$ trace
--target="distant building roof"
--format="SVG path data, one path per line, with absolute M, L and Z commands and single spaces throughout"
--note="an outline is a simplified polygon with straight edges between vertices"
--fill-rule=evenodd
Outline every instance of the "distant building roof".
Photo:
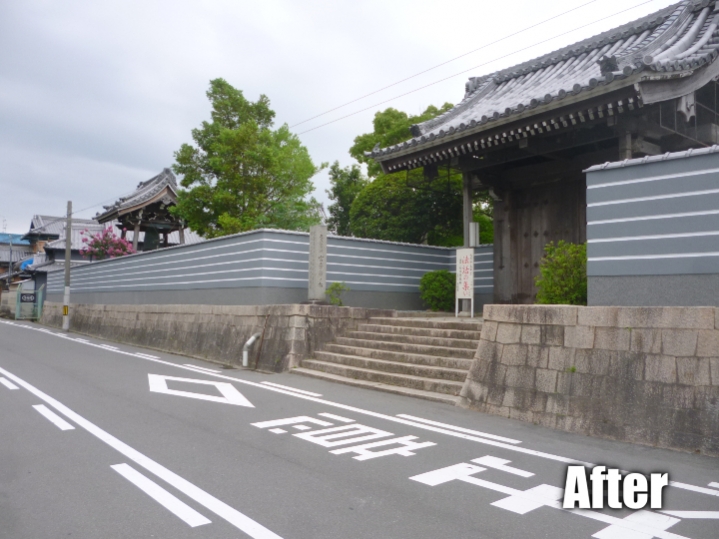
M 466 84 L 464 99 L 449 111 L 435 118 L 412 127 L 413 139 L 384 148 L 376 147 L 365 155 L 380 161 L 397 158 L 481 132 L 506 123 L 544 111 L 632 85 L 639 85 L 644 103 L 657 102 L 679 96 L 658 93 L 658 82 L 692 78 L 700 80 L 719 54 L 719 41 L 716 37 L 719 20 L 719 8 L 715 0 L 685 0 L 647 16 L 527 62 L 484 76 L 470 78 Z M 422 164 L 409 161 L 391 166 L 388 171 L 404 167 L 413 168 Z
M 34 215 L 32 219 L 29 232 L 24 235 L 24 238 L 41 235 L 48 236 L 64 236 L 64 230 L 66 223 L 66 217 L 61 217 L 42 215 Z M 73 217 L 73 229 L 77 226 L 87 226 L 98 225 L 99 223 L 92 219 L 81 219 Z
M 137 189 L 129 195 L 119 199 L 113 204 L 109 206 L 104 206 L 106 211 L 102 213 L 98 213 L 94 218 L 100 222 L 106 222 L 155 202 L 162 201 L 167 205 L 174 204 L 177 198 L 177 184 L 176 179 L 170 169 L 165 168 L 162 172 L 149 180 L 139 183 Z
M 19 245 L 30 245 L 29 241 L 23 238 L 23 234 L 0 233 L 0 244 L 9 244 L 12 239 L 12 246 Z
M 26 245 L 22 245 L 16 246 L 13 242 L 12 253 L 12 262 L 14 263 L 18 262 L 31 255 L 32 255 L 32 249 Z M 0 262 L 5 264 L 9 263 L 10 249 L 8 246 L 2 245 L 4 246 L 0 246 Z

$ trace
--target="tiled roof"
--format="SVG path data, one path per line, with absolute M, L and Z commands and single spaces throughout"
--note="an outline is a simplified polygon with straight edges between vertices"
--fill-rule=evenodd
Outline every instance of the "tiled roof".
M 12 259 L 13 263 L 19 262 L 28 256 L 32 254 L 32 249 L 27 246 L 15 246 L 13 243 L 12 252 Z M 0 246 L 0 263 L 8 263 L 10 254 L 10 250 L 9 246 Z
M 66 217 L 62 217 L 42 215 L 34 215 L 31 222 L 30 231 L 22 237 L 25 238 L 32 235 L 47 235 L 64 236 L 64 231 L 66 223 Z M 98 225 L 97 221 L 89 219 L 79 219 L 73 217 L 73 228 L 76 226 L 85 226 Z
M 82 246 L 83 234 L 86 230 L 88 235 L 96 234 L 102 231 L 106 226 L 93 221 L 92 223 L 76 223 L 73 221 L 71 240 L 71 250 L 79 250 Z M 66 245 L 66 236 L 64 222 L 63 227 L 60 233 L 61 237 L 58 239 L 46 243 L 43 248 L 46 249 L 64 250 Z
M 628 159 L 621 161 L 613 162 L 609 162 L 593 166 L 583 172 L 591 172 L 608 169 L 622 168 L 650 163 L 695 157 L 719 152 L 719 145 L 712 145 L 714 146 L 677 152 L 668 152 L 661 155 L 649 156 L 633 159 Z
M 177 186 L 176 179 L 170 169 L 165 168 L 162 172 L 149 180 L 139 183 L 137 189 L 129 195 L 121 198 L 113 204 L 109 206 L 104 206 L 105 212 L 97 214 L 95 218 L 100 221 L 107 221 L 132 209 L 143 205 L 162 193 L 168 187 L 176 198 Z
M 442 142 L 442 138 L 465 132 L 469 134 L 488 129 L 499 120 L 534 109 L 541 110 L 569 96 L 585 93 L 588 99 L 605 87 L 619 88 L 640 80 L 661 80 L 691 75 L 694 71 L 713 62 L 719 54 L 719 8 L 716 0 L 685 0 L 650 15 L 525 63 L 481 77 L 468 79 L 464 99 L 451 110 L 431 120 L 412 127 L 413 139 L 385 148 L 376 148 L 365 154 L 381 162 L 400 152 L 409 153 L 415 148 L 430 147 Z

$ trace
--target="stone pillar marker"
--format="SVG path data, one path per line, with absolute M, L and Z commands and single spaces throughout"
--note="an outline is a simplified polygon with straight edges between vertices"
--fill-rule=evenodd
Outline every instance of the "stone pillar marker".
M 326 295 L 327 249 L 327 227 L 322 225 L 315 225 L 310 228 L 309 241 L 309 262 L 308 285 L 308 301 L 312 303 L 322 303 L 326 302 Z

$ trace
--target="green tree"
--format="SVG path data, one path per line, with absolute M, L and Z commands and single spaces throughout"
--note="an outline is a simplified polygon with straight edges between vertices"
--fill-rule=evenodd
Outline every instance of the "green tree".
M 350 231 L 357 236 L 378 239 L 445 246 L 460 246 L 463 242 L 462 217 L 462 177 L 459 171 L 440 167 L 437 177 L 430 179 L 424 177 L 423 169 L 419 168 L 406 172 L 384 175 L 379 164 L 364 155 L 377 144 L 384 147 L 402 142 L 411 138 L 410 126 L 427 121 L 451 109 L 453 105 L 446 103 L 440 108 L 430 105 L 420 115 L 412 116 L 392 108 L 376 113 L 373 122 L 373 132 L 356 137 L 349 153 L 359 162 L 367 164 L 369 177 L 374 180 L 357 195 L 350 211 Z M 480 222 L 481 243 L 489 243 L 493 241 L 492 207 L 491 200 L 486 193 L 475 193 L 474 209 L 475 221 Z
M 368 168 L 368 175 L 373 178 L 378 176 L 381 172 L 381 166 L 372 159 L 365 156 L 365 152 L 370 152 L 378 143 L 382 148 L 409 140 L 412 136 L 410 130 L 411 126 L 431 119 L 453 108 L 452 104 L 446 103 L 440 108 L 430 105 L 422 114 L 411 116 L 404 112 L 391 108 L 376 113 L 373 122 L 373 132 L 360 135 L 354 139 L 354 143 L 350 150 L 350 155 L 355 158 L 358 162 L 366 164 Z
M 194 145 L 184 144 L 175 154 L 174 172 L 182 176 L 181 185 L 186 189 L 178 192 L 178 204 L 172 211 L 182 217 L 193 230 L 206 237 L 215 237 L 265 227 L 299 230 L 306 230 L 313 224 L 320 222 L 320 204 L 309 196 L 313 189 L 311 179 L 319 170 L 312 161 L 307 150 L 285 125 L 273 130 L 274 112 L 267 97 L 262 94 L 256 102 L 248 101 L 241 92 L 222 79 L 213 79 L 207 94 L 212 107 L 211 120 L 192 130 Z
M 328 206 L 329 217 L 326 222 L 329 230 L 341 236 L 351 236 L 350 221 L 350 212 L 352 204 L 357 196 L 369 182 L 367 178 L 363 176 L 360 166 L 356 165 L 341 168 L 337 160 L 329 169 L 329 177 L 332 189 L 326 191 L 333 203 Z
M 427 243 L 431 245 L 454 246 L 462 244 L 462 205 L 461 188 L 462 182 L 460 174 L 441 175 L 432 180 L 425 179 L 422 169 L 416 169 L 411 171 L 379 176 L 360 192 L 352 205 L 350 213 L 350 227 L 353 234 L 359 237 L 414 243 Z

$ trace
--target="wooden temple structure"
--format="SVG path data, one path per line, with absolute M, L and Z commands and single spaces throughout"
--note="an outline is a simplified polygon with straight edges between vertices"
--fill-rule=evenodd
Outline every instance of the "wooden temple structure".
M 104 206 L 105 211 L 96 215 L 95 219 L 101 223 L 116 221 L 123 238 L 127 238 L 127 232 L 131 231 L 133 246 L 136 251 L 141 234 L 143 235 L 142 245 L 143 251 L 147 251 L 168 246 L 168 235 L 175 231 L 179 233 L 180 244 L 185 244 L 184 225 L 180 219 L 174 215 L 168 210 L 177 203 L 177 181 L 170 169 L 165 168 L 161 173 L 147 181 L 139 183 L 137 189 L 129 195 L 121 198 L 110 206 Z
M 719 142 L 719 95 L 716 82 L 719 77 L 719 7 L 716 0 L 686 0 L 640 19 L 536 59 L 466 82 L 464 99 L 444 115 L 412 127 L 412 139 L 397 145 L 375 149 L 367 154 L 379 162 L 386 174 L 423 167 L 425 177 L 434 177 L 448 167 L 463 172 L 465 241 L 468 246 L 473 191 L 488 191 L 494 199 L 494 301 L 498 303 L 532 303 L 535 297 L 534 281 L 545 244 L 551 241 L 585 242 L 587 237 L 585 168 L 601 163 L 708 146 Z

